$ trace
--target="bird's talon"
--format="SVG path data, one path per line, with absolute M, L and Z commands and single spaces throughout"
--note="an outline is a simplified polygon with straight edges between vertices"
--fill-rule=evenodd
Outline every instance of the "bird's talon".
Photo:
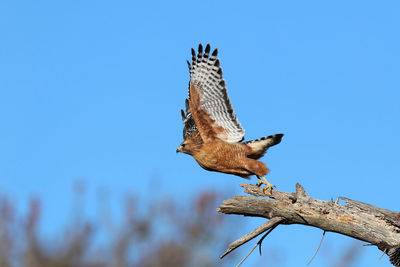
M 267 186 L 263 188 L 264 194 L 268 189 L 271 193 L 272 191 L 275 186 L 275 185 L 272 184 L 268 182 L 268 180 L 264 177 L 260 177 L 259 179 L 259 183 L 258 181 L 257 186 L 262 186 L 260 185 L 264 184 Z

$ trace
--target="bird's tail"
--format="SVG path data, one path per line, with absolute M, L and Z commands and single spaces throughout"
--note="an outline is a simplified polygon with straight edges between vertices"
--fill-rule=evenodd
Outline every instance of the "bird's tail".
M 247 155 L 249 158 L 258 159 L 262 157 L 266 152 L 269 147 L 276 145 L 280 143 L 283 136 L 283 134 L 274 134 L 276 135 L 271 135 L 267 137 L 264 137 L 257 139 L 249 141 L 242 143 L 248 145 L 252 150 L 252 152 L 248 155 Z

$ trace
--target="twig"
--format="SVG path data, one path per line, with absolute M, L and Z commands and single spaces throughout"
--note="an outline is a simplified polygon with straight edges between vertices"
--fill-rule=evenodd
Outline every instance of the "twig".
M 378 259 L 377 261 L 378 263 L 387 251 L 387 249 L 385 249 L 382 254 Z
M 259 244 L 259 249 L 260 255 L 262 254 L 261 251 L 261 246 L 263 241 L 268 234 L 269 236 L 269 233 L 273 231 L 279 224 L 277 224 L 275 225 L 268 230 L 266 234 L 264 234 L 264 235 L 257 243 L 258 246 Z
M 247 258 L 253 251 L 258 245 L 258 243 L 254 245 L 254 246 L 249 252 L 236 266 L 237 267 L 239 267 Z
M 271 228 L 275 228 L 277 225 L 283 221 L 283 218 L 277 217 L 275 217 L 258 227 L 250 233 L 238 239 L 230 244 L 228 249 L 220 256 L 221 259 L 234 250 L 244 244 Z
M 262 242 L 268 234 L 274 230 L 279 224 L 278 222 L 277 224 L 276 224 L 269 229 L 250 251 L 239 263 L 236 267 L 240 266 L 254 250 L 257 246 L 259 246 L 260 254 L 261 256 L 261 246 Z
M 310 260 L 307 265 L 310 265 L 313 260 L 317 254 L 320 248 L 326 232 L 325 230 L 323 233 L 317 249 L 315 253 Z

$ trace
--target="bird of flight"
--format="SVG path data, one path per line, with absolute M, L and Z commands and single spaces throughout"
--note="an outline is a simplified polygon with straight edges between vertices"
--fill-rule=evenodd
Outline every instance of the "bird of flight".
M 258 159 L 264 155 L 269 147 L 279 144 L 284 134 L 277 134 L 250 141 L 243 142 L 245 131 L 241 126 L 235 114 L 225 86 L 225 81 L 222 77 L 222 70 L 219 59 L 217 58 L 218 50 L 214 50 L 210 57 L 210 44 L 206 46 L 203 54 L 203 46 L 199 43 L 198 54 L 192 47 L 192 64 L 187 60 L 190 72 L 189 93 L 189 99 L 185 99 L 186 112 L 181 110 L 182 119 L 184 124 L 183 135 L 184 140 L 180 145 L 176 152 L 182 152 L 193 156 L 200 166 L 207 170 L 236 175 L 248 179 L 250 175 L 256 175 L 259 181 L 256 186 L 266 185 L 266 190 L 275 187 L 264 177 L 269 171 L 268 167 Z

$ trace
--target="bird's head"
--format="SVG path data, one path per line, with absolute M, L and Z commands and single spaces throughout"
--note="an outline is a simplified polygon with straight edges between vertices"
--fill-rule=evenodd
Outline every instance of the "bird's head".
M 190 143 L 189 145 L 187 141 L 183 141 L 185 142 L 182 142 L 176 151 L 176 153 L 180 152 L 188 154 L 190 154 Z
M 203 143 L 198 141 L 200 140 L 188 138 L 182 142 L 176 151 L 176 153 L 180 152 L 185 153 L 191 155 L 201 148 L 202 144 Z

